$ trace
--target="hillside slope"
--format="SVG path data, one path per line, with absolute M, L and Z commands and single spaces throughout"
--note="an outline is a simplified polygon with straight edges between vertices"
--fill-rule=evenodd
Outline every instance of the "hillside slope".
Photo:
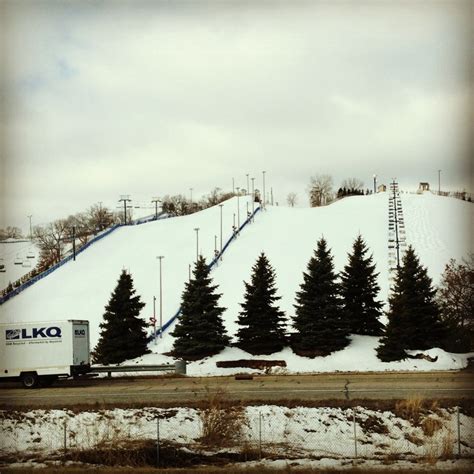
M 188 265 L 194 261 L 196 254 L 196 226 L 199 230 L 199 250 L 209 261 L 213 254 L 215 234 L 219 248 L 220 224 L 220 210 L 217 206 L 192 215 L 131 227 L 121 228 L 80 255 L 76 262 L 69 263 L 0 307 L 2 321 L 52 320 L 72 318 L 89 319 L 91 326 L 91 343 L 95 345 L 104 308 L 122 268 L 128 269 L 133 276 L 137 292 L 146 304 L 141 316 L 147 319 L 152 315 L 152 301 L 159 293 L 158 255 L 164 255 L 163 266 L 163 322 L 167 321 L 178 309 L 181 294 L 188 276 Z M 243 280 L 249 281 L 251 268 L 260 252 L 265 251 L 276 271 L 278 294 L 282 296 L 279 304 L 289 317 L 293 314 L 294 296 L 302 280 L 302 274 L 319 238 L 324 235 L 333 252 L 336 270 L 342 270 L 353 241 L 359 233 L 365 238 L 377 264 L 381 291 L 380 298 L 385 301 L 389 291 L 387 239 L 388 235 L 388 194 L 345 198 L 326 207 L 309 209 L 273 207 L 256 215 L 255 222 L 246 227 L 224 255 L 223 262 L 211 273 L 222 294 L 221 303 L 227 309 L 224 315 L 226 328 L 233 336 L 244 289 Z M 458 200 L 430 195 L 402 195 L 408 243 L 413 244 L 423 263 L 429 265 L 429 273 L 437 282 L 449 258 L 461 258 L 471 251 L 469 226 L 472 222 L 472 205 Z M 394 367 L 374 360 L 373 348 L 378 344 L 376 338 L 356 337 L 349 349 L 318 361 L 301 360 L 289 351 L 271 358 L 286 358 L 291 370 L 381 370 Z M 225 203 L 223 209 L 224 243 L 231 234 L 233 214 L 237 212 L 237 199 L 233 198 Z M 429 368 L 461 367 L 466 359 L 459 356 L 449 357 L 442 363 L 428 364 Z M 161 354 L 171 348 L 173 339 L 166 333 L 152 348 Z M 216 373 L 214 362 L 210 360 L 204 364 L 194 363 L 196 373 Z M 249 357 L 244 352 L 227 348 L 220 358 Z M 152 354 L 145 359 L 155 362 L 168 360 L 164 355 Z M 395 367 L 421 368 L 424 364 L 411 361 Z M 246 212 L 246 200 L 240 198 L 241 224 Z M 362 359 L 373 361 L 367 366 L 361 363 Z

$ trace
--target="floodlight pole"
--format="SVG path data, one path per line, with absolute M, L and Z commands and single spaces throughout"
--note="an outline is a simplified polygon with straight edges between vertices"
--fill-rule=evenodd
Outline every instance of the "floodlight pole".
M 249 181 L 249 175 L 247 172 L 246 176 L 247 180 L 247 193 L 245 194 L 249 195 L 250 194 Z
M 30 236 L 30 242 L 32 239 L 32 215 L 28 215 L 27 217 L 29 218 Z
M 265 205 L 266 200 L 265 187 L 265 177 L 266 171 L 262 171 L 263 179 L 263 208 L 265 211 L 266 207 L 266 203 Z
M 254 203 L 255 199 L 254 182 L 255 178 L 253 177 L 251 178 L 252 182 L 252 215 L 254 212 Z
M 163 325 L 162 324 L 162 304 L 163 300 L 162 293 L 162 260 L 165 256 L 158 256 L 157 259 L 159 259 L 159 284 L 160 304 L 160 338 L 162 338 Z M 156 332 L 155 334 L 155 343 L 156 341 Z
M 240 200 L 239 202 L 240 187 L 235 188 L 237 189 L 237 228 L 240 229 Z
M 219 204 L 220 210 L 220 251 L 221 257 L 222 259 L 223 241 L 223 214 L 222 210 L 223 208 L 223 204 Z
M 374 173 L 373 178 L 374 194 L 376 194 L 376 183 L 377 175 L 375 174 Z

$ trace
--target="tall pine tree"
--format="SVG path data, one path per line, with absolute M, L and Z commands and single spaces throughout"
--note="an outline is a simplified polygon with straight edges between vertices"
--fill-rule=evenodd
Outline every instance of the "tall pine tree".
M 410 245 L 403 258 L 402 265 L 398 270 L 393 292 L 389 299 L 390 306 L 388 316 L 389 321 L 377 351 L 378 357 L 383 361 L 389 361 L 400 360 L 407 357 L 406 350 L 418 349 L 423 350 L 441 346 L 445 336 L 445 326 L 441 323 L 439 309 L 435 299 L 436 290 L 432 286 L 432 282 L 427 273 L 426 268 L 421 265 L 412 247 Z
M 135 358 L 150 352 L 147 347 L 146 322 L 138 316 L 145 304 L 140 301 L 140 296 L 135 296 L 136 291 L 133 287 L 133 280 L 130 274 L 123 269 L 117 284 L 106 307 L 103 317 L 104 321 L 100 324 L 101 332 L 99 341 L 93 352 L 93 359 L 96 363 L 109 364 L 121 363 L 126 360 Z
M 348 255 L 349 261 L 340 275 L 340 291 L 345 317 L 349 325 L 349 329 L 352 334 L 356 334 L 376 336 L 380 336 L 383 331 L 383 325 L 378 319 L 381 315 L 383 304 L 376 299 L 380 289 L 377 283 L 377 273 L 375 273 L 375 265 L 372 256 L 366 257 L 368 249 L 360 234 L 353 244 L 352 253 Z
M 343 349 L 349 344 L 348 329 L 341 306 L 339 291 L 331 255 L 324 237 L 318 241 L 316 249 L 307 266 L 307 272 L 303 273 L 304 282 L 300 285 L 301 290 L 296 294 L 296 302 L 295 306 L 296 312 L 293 322 L 296 333 L 292 335 L 292 347 L 295 353 L 308 357 L 325 356 L 335 351 Z
M 252 354 L 269 354 L 279 351 L 284 347 L 286 342 L 284 313 L 275 304 L 281 297 L 276 296 L 275 279 L 275 273 L 263 251 L 252 268 L 251 283 L 244 282 L 245 290 L 244 301 L 241 305 L 243 310 L 239 314 L 237 322 L 240 327 L 237 333 L 237 346 Z
M 193 279 L 185 285 L 185 289 L 182 295 L 181 312 L 178 322 L 172 334 L 175 338 L 172 354 L 177 357 L 187 360 L 196 360 L 219 353 L 230 341 L 223 324 L 222 315 L 226 308 L 218 307 L 218 301 L 221 295 L 214 292 L 217 287 L 211 285 L 212 280 L 209 276 L 210 271 L 203 257 L 199 257 L 193 270 Z

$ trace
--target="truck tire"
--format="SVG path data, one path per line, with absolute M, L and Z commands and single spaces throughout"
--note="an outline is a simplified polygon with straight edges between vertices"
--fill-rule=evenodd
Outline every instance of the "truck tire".
M 25 388 L 29 388 L 29 389 L 37 387 L 39 381 L 38 376 L 36 372 L 28 372 L 30 373 L 26 373 L 22 374 L 21 379 L 22 383 Z

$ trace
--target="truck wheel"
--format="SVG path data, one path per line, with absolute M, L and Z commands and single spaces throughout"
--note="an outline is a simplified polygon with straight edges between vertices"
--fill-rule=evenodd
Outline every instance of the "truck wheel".
M 35 388 L 38 384 L 38 376 L 35 371 L 32 373 L 26 373 L 22 375 L 21 379 L 24 387 L 27 388 Z

